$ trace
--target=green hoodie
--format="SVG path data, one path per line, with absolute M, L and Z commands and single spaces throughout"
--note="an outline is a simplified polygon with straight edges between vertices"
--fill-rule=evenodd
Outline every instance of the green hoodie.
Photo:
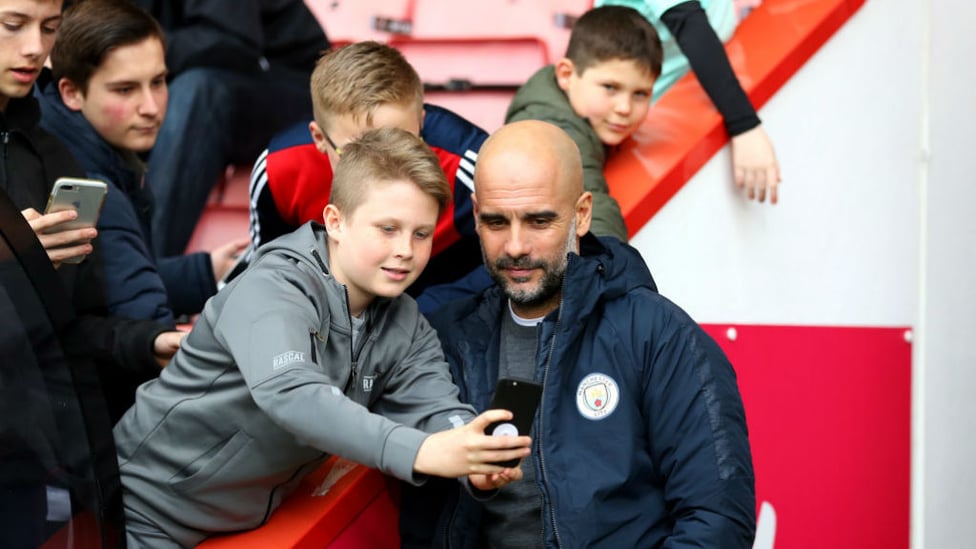
M 603 171 L 607 156 L 606 148 L 587 120 L 576 114 L 564 92 L 557 85 L 554 66 L 550 65 L 539 70 L 518 90 L 506 114 L 506 123 L 524 120 L 542 120 L 560 127 L 575 141 L 581 153 L 584 178 L 584 189 L 593 193 L 593 213 L 590 231 L 599 236 L 613 236 L 624 242 L 628 242 L 628 234 L 619 205 L 610 194 Z

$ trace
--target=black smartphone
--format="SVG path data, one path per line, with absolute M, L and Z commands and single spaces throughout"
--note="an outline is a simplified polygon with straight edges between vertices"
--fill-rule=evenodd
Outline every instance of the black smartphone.
M 485 428 L 485 434 L 492 436 L 525 436 L 529 435 L 533 421 L 542 393 L 542 386 L 532 381 L 509 378 L 503 378 L 498 380 L 493 398 L 488 409 L 504 409 L 512 412 L 513 417 L 510 421 L 494 422 Z M 519 462 L 519 458 L 497 464 L 506 467 L 515 467 Z
M 243 250 L 236 258 L 232 266 L 217 283 L 217 289 L 220 290 L 245 270 L 249 263 L 247 260 L 248 250 Z

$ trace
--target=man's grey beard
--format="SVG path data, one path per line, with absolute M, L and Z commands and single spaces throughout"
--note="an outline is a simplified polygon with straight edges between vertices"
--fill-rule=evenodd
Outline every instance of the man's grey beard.
M 568 253 L 579 253 L 578 240 L 576 233 L 576 219 L 574 215 L 569 233 L 559 262 L 555 265 L 550 265 L 542 261 L 532 261 L 526 256 L 513 259 L 507 256 L 499 258 L 488 270 L 492 278 L 504 291 L 506 295 L 514 304 L 527 307 L 534 307 L 558 300 L 561 296 L 562 281 L 568 264 Z M 513 289 L 508 286 L 508 280 L 500 274 L 503 269 L 512 267 L 525 268 L 543 268 L 543 275 L 537 287 L 533 289 Z M 488 265 L 487 257 L 484 264 Z

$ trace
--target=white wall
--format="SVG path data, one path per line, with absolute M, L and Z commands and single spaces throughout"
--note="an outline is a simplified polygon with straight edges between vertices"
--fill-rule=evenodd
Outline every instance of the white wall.
M 976 346 L 972 345 L 976 328 L 976 150 L 976 65 L 970 57 L 976 50 L 976 7 L 967 0 L 928 0 L 925 14 L 930 32 L 930 44 L 924 66 L 927 89 L 928 166 L 922 173 L 923 191 L 922 259 L 918 337 L 914 358 L 916 363 L 915 489 L 917 497 L 915 509 L 916 548 L 971 547 L 976 543 L 976 422 Z
M 634 237 L 663 291 L 702 322 L 859 326 L 912 325 L 916 331 L 913 361 L 913 427 L 912 546 L 918 548 L 972 547 L 976 536 L 976 343 L 976 237 L 976 63 L 971 58 L 976 49 L 976 7 L 967 0 L 870 0 L 759 113 L 775 143 L 784 174 L 780 205 L 773 207 L 748 202 L 732 187 L 727 148 L 715 157 Z
M 917 22 L 921 7 L 916 0 L 870 0 L 759 112 L 775 146 L 783 174 L 779 206 L 751 203 L 732 184 L 728 147 L 708 163 L 631 241 L 642 251 L 662 291 L 703 322 L 838 325 L 911 325 L 916 313 L 918 226 L 918 168 L 919 154 L 921 37 Z

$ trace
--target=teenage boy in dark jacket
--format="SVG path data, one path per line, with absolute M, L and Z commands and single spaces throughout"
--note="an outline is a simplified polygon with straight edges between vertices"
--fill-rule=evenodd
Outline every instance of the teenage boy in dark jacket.
M 418 543 L 414 535 L 438 533 L 420 545 L 460 547 L 681 547 L 751 548 L 755 529 L 754 479 L 744 412 L 733 369 L 718 346 L 681 309 L 659 295 L 639 252 L 613 238 L 588 235 L 593 199 L 584 189 L 580 152 L 565 132 L 541 120 L 507 124 L 483 145 L 475 177 L 475 217 L 487 268 L 496 284 L 479 295 L 450 303 L 432 316 L 463 400 L 485 410 L 499 377 L 532 379 L 543 385 L 542 400 L 534 420 L 532 457 L 521 462 L 524 482 L 507 486 L 488 502 L 477 502 L 463 493 L 442 514 L 440 528 L 419 524 L 410 517 L 401 518 L 405 545 Z
M 91 178 L 108 182 L 108 193 L 97 225 L 105 254 L 107 306 L 112 313 L 139 319 L 153 319 L 173 327 L 175 316 L 198 314 L 206 300 L 217 292 L 217 281 L 233 266 L 234 258 L 248 243 L 241 239 L 207 252 L 156 258 L 152 252 L 151 216 L 154 208 L 151 192 L 153 182 L 146 177 L 146 166 L 137 155 L 152 148 L 167 111 L 167 90 L 163 32 L 148 13 L 124 0 L 89 0 L 66 9 L 51 56 L 53 79 L 39 81 L 37 98 L 42 108 L 42 127 L 63 140 Z
M 0 185 L 27 219 L 58 270 L 58 275 L 71 298 L 77 316 L 64 332 L 66 355 L 97 358 L 108 386 L 106 396 L 116 417 L 131 403 L 135 384 L 158 374 L 160 365 L 168 361 L 178 347 L 183 334 L 151 321 L 138 321 L 108 316 L 104 306 L 102 260 L 94 228 L 41 234 L 75 217 L 71 211 L 42 215 L 53 183 L 60 176 L 83 176 L 83 172 L 62 143 L 39 128 L 40 112 L 36 100 L 29 95 L 52 47 L 61 17 L 61 0 L 0 0 L 0 16 L 14 17 L 18 23 L 15 27 L 0 26 Z M 79 265 L 60 263 L 66 259 L 80 254 L 91 254 Z

